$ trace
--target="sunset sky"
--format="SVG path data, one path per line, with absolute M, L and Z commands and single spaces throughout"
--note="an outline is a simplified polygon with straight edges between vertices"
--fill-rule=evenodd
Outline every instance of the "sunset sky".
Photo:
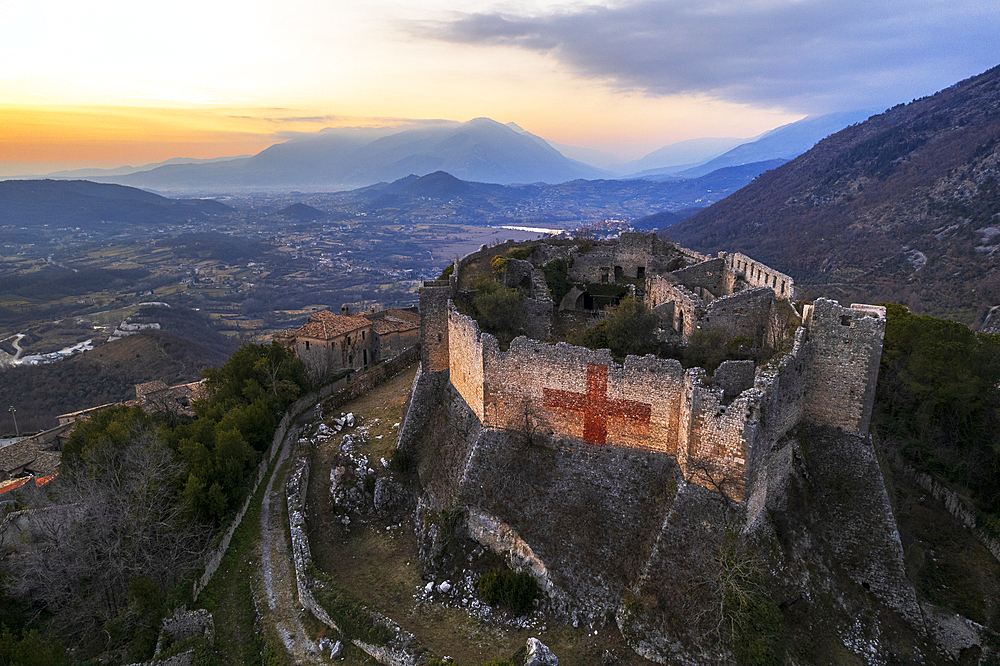
M 553 1 L 415 0 L 411 1 L 273 0 L 0 0 L 0 176 L 44 173 L 65 167 L 138 165 L 178 157 L 212 157 L 255 153 L 295 132 L 315 132 L 325 127 L 403 125 L 414 119 L 468 120 L 480 116 L 517 124 L 543 138 L 635 158 L 672 142 L 704 136 L 749 137 L 809 114 L 889 106 L 929 94 L 1000 63 L 1000 3 L 995 0 L 719 0 Z

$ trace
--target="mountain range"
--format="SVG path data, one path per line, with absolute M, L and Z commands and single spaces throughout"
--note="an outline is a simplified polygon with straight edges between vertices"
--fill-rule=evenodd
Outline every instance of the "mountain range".
M 371 129 L 332 129 L 274 145 L 251 157 L 206 164 L 165 165 L 147 171 L 121 176 L 102 176 L 94 179 L 167 192 L 201 192 L 272 190 L 335 191 L 395 180 L 411 174 L 423 175 L 437 171 L 446 171 L 461 179 L 495 183 L 536 182 L 562 182 L 575 179 L 601 177 L 605 173 L 584 163 L 568 159 L 540 138 L 485 118 L 479 118 L 464 123 L 438 122 L 400 131 L 385 128 Z
M 504 125 L 483 117 L 463 123 L 447 121 L 428 121 L 409 128 L 339 128 L 299 135 L 251 156 L 198 160 L 177 159 L 141 167 L 124 167 L 112 170 L 78 170 L 48 175 L 52 178 L 82 178 L 137 187 L 165 193 L 208 195 L 225 192 L 290 191 L 332 192 L 399 180 L 411 174 L 422 176 L 442 170 L 464 181 L 501 184 L 558 183 L 581 179 L 642 178 L 650 180 L 691 179 L 725 168 L 794 157 L 825 136 L 868 114 L 862 111 L 805 119 L 776 129 L 750 141 L 734 138 L 704 138 L 674 143 L 633 162 L 612 165 L 614 158 L 606 153 L 549 142 L 512 123 Z
M 153 193 L 130 187 L 79 180 L 70 181 L 48 180 L 0 180 L 0 226 L 9 225 L 28 228 L 41 226 L 94 228 L 101 224 L 105 230 L 118 225 L 154 226 L 166 222 L 176 223 L 192 219 L 201 219 L 230 210 L 228 206 L 214 200 L 188 199 L 169 199 Z
M 346 209 L 390 217 L 429 218 L 440 219 L 444 214 L 476 224 L 519 223 L 557 223 L 572 221 L 588 224 L 609 219 L 637 219 L 657 210 L 686 211 L 670 219 L 675 220 L 723 198 L 742 187 L 762 172 L 784 164 L 783 159 L 735 167 L 724 168 L 698 178 L 659 182 L 643 180 L 576 180 L 559 184 L 502 185 L 461 180 L 443 170 L 423 176 L 411 175 L 390 183 L 380 183 L 340 194 L 338 203 Z M 653 229 L 662 222 L 638 226 Z
M 678 170 L 675 166 L 658 169 L 653 173 L 644 173 L 645 177 L 661 174 L 688 178 L 701 176 L 721 168 L 741 165 L 767 160 L 780 159 L 789 160 L 812 148 L 820 140 L 848 126 L 865 120 L 877 111 L 871 110 L 857 110 L 810 117 L 782 126 L 765 133 L 753 140 L 739 145 L 718 156 L 696 165 Z
M 1000 70 L 999 66 L 930 96 L 891 109 L 833 134 L 793 160 L 762 175 L 731 196 L 664 230 L 674 241 L 701 251 L 739 250 L 794 277 L 802 295 L 821 294 L 865 302 L 896 301 L 922 312 L 976 324 L 990 307 L 1000 303 L 1000 189 Z

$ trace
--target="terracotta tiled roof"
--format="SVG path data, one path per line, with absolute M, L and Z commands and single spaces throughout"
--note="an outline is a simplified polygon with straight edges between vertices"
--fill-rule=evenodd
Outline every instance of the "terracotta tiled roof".
M 306 324 L 301 327 L 295 332 L 298 337 L 307 337 L 326 340 L 332 339 L 359 329 L 371 326 L 372 322 L 362 315 L 336 315 L 327 310 L 311 314 Z
M 400 309 L 386 309 L 387 316 L 388 316 L 412 323 L 416 326 L 419 326 L 420 322 L 420 315 L 412 310 Z
M 136 398 L 141 401 L 150 394 L 167 388 L 167 385 L 161 380 L 156 380 L 135 385 Z
M 0 494 L 2 494 L 14 490 L 23 486 L 32 478 L 30 477 L 21 477 L 23 478 L 12 479 L 0 482 Z
M 378 334 L 383 335 L 394 332 L 401 332 L 413 330 L 419 327 L 419 322 L 415 324 L 414 323 L 398 319 L 392 316 L 386 316 L 372 321 L 373 330 Z
M 54 479 L 58 473 L 44 477 L 31 477 L 31 476 L 0 482 L 0 494 L 14 490 L 21 487 L 33 479 L 36 487 L 42 486 Z

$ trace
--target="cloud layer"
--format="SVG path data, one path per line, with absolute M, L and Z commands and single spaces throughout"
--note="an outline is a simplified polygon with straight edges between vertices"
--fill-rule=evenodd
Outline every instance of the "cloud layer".
M 978 0 L 884 2 L 869 0 L 641 0 L 607 7 L 594 6 L 540 15 L 492 13 L 457 13 L 452 21 L 416 26 L 422 35 L 457 43 L 503 45 L 546 53 L 582 76 L 602 80 L 618 88 L 637 90 L 652 95 L 704 95 L 757 106 L 775 106 L 808 113 L 893 104 L 932 92 L 1000 63 L 1000 4 Z

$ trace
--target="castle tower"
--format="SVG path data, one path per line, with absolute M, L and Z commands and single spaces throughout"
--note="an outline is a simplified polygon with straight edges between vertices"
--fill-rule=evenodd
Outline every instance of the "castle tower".
M 856 304 L 847 309 L 834 301 L 820 298 L 804 312 L 810 347 L 808 359 L 808 381 L 804 403 L 804 418 L 814 423 L 841 428 L 845 431 L 866 436 L 869 429 L 881 356 L 885 325 L 885 307 Z
M 451 297 L 451 286 L 448 280 L 423 282 L 419 292 L 421 355 L 422 368 L 424 372 L 439 372 L 449 369 L 449 341 L 448 302 Z

